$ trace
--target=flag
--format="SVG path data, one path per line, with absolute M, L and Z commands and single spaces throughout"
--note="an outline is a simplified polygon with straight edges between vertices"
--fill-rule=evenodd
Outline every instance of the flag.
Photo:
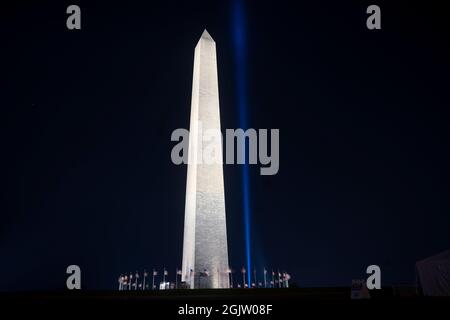
M 264 273 L 266 276 L 267 272 L 267 271 L 264 267 Z
M 287 273 L 285 273 L 285 280 L 290 280 L 291 278 L 291 276 Z
M 167 276 L 168 275 L 168 271 L 166 270 L 164 270 L 164 275 Z
M 243 267 L 241 271 L 242 273 L 246 273 L 246 269 Z
M 140 273 L 136 272 L 135 277 L 138 278 L 139 278 L 139 274 Z
M 153 271 L 153 276 L 157 276 L 158 274 L 158 272 L 154 270 Z
M 182 270 L 180 269 L 178 270 L 177 271 L 177 275 L 182 275 Z
M 144 277 L 147 277 L 148 275 L 148 274 L 144 269 Z
M 227 273 L 232 273 L 232 272 L 231 268 L 228 268 L 227 271 Z

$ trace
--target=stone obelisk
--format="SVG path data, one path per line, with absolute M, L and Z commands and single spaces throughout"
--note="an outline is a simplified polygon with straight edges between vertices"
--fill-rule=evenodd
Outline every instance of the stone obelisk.
M 191 288 L 229 288 L 228 259 L 225 204 L 222 156 L 222 140 L 218 139 L 208 142 L 208 148 L 218 150 L 218 156 L 220 163 L 209 163 L 201 160 L 206 146 L 202 141 L 202 133 L 210 129 L 220 131 L 220 118 L 218 84 L 216 52 L 216 43 L 205 29 L 195 49 L 193 76 L 189 142 L 186 196 L 182 272 L 182 280 Z

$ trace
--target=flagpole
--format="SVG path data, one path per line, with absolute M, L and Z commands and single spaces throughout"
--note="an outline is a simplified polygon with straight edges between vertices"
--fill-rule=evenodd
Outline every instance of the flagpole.
M 254 274 L 255 288 L 257 288 L 257 284 L 256 271 L 256 267 L 254 270 Z
M 146 278 L 148 274 L 147 273 L 145 269 L 144 270 L 144 274 L 143 285 L 143 289 L 141 290 L 145 290 L 146 282 Z
M 132 290 L 132 282 L 133 276 L 131 272 L 130 271 L 129 282 L 128 290 Z
M 164 266 L 163 270 L 164 268 L 163 277 L 164 289 L 166 289 L 166 283 L 165 278 L 166 280 L 166 273 L 168 276 L 168 273 L 166 269 L 165 268 Z
M 278 287 L 281 288 L 280 278 L 280 274 L 279 269 L 277 269 L 278 273 Z
M 274 272 L 272 268 L 272 288 L 276 287 L 275 286 L 274 279 Z
M 264 272 L 264 288 L 267 288 L 266 283 L 266 275 L 267 271 L 264 267 L 263 274 Z
M 231 284 L 231 288 L 233 288 L 233 282 L 232 269 L 230 269 Z
M 155 269 L 153 269 L 152 280 L 152 290 L 156 289 L 155 288 L 154 281 L 155 283 Z
M 176 278 L 176 282 L 175 289 L 177 289 L 178 279 L 178 268 L 176 268 L 176 273 L 175 274 Z

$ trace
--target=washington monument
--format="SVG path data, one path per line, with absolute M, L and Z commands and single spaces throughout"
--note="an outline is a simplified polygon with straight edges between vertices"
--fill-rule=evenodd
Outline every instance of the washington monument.
M 208 164 L 198 160 L 202 157 L 205 148 L 212 148 L 220 153 L 215 156 L 222 159 L 222 143 L 221 139 L 214 140 L 207 145 L 201 143 L 202 132 L 209 129 L 220 130 L 220 118 L 218 84 L 216 52 L 215 42 L 205 29 L 195 48 L 191 105 L 190 127 L 188 156 L 190 160 L 188 164 L 186 194 L 182 272 L 182 280 L 191 288 L 229 288 L 228 259 L 223 171 L 222 161 L 220 163 Z

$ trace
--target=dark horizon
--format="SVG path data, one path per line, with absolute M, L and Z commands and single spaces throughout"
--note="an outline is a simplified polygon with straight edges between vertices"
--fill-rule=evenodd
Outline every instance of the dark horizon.
M 115 289 L 120 273 L 168 268 L 171 280 L 175 269 L 181 267 L 186 179 L 186 166 L 175 166 L 170 160 L 172 130 L 189 127 L 194 47 L 205 27 L 216 41 L 222 130 L 241 127 L 236 86 L 236 62 L 231 1 L 172 3 L 161 1 L 113 5 L 105 1 L 81 2 L 82 30 L 68 31 L 66 24 L 68 2 L 43 1 L 39 4 L 20 1 L 2 5 L 1 33 L 6 74 L 2 102 L 3 180 L 0 233 L 0 256 L 0 291 L 65 289 L 67 265 L 76 264 L 81 266 L 83 289 Z M 449 23 L 441 4 L 378 1 L 382 14 L 382 30 L 366 29 L 368 1 L 299 3 L 243 2 L 246 32 L 246 87 L 248 128 L 280 128 L 280 169 L 276 176 L 260 176 L 260 165 L 249 165 L 249 198 L 251 210 L 251 259 L 260 276 L 264 267 L 289 271 L 294 282 L 303 287 L 349 286 L 352 279 L 366 278 L 365 268 L 373 263 L 381 267 L 383 285 L 414 285 L 416 261 L 450 249 L 450 199 L 449 96 L 450 64 Z M 224 165 L 229 261 L 235 271 L 246 264 L 245 236 L 241 165 Z

